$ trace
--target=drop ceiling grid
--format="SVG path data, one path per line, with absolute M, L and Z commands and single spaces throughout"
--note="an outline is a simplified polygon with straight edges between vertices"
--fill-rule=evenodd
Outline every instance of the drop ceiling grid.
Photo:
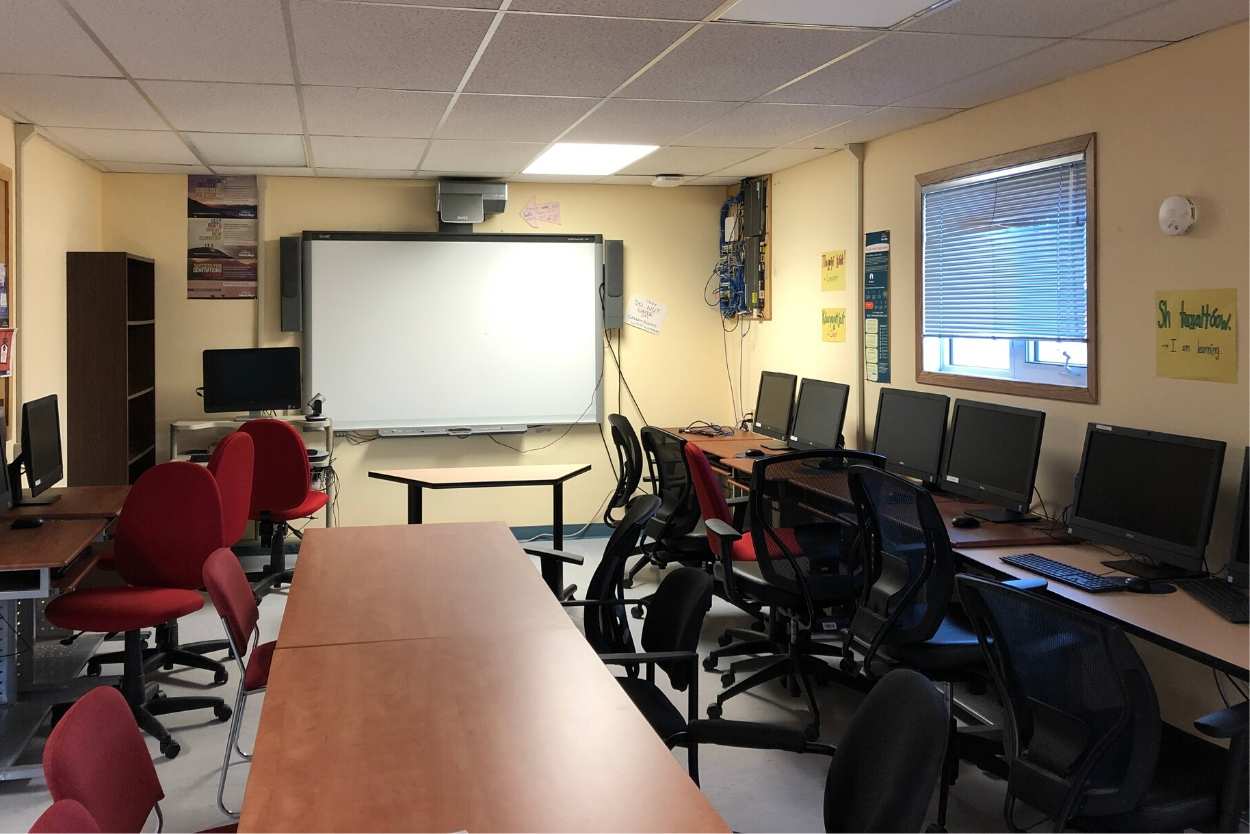
M 553 141 L 635 141 L 661 146 L 649 168 L 669 158 L 703 180 L 780 165 L 852 141 L 861 141 L 1053 81 L 1247 17 L 1244 0 L 955 0 L 935 4 L 881 29 L 847 26 L 836 10 L 845 0 L 491 0 L 166 0 L 155 6 L 146 0 L 0 0 L 18 19 L 0 33 L 0 110 L 32 121 L 65 147 L 107 170 L 125 162 L 277 171 L 362 170 L 361 165 L 414 176 L 459 164 L 468 172 L 514 175 Z M 127 138 L 154 154 L 150 159 L 114 160 Z M 773 10 L 782 24 L 732 19 L 736 4 L 743 18 Z M 415 165 L 404 151 L 370 156 L 370 148 L 420 148 Z M 156 130 L 186 146 L 189 162 L 166 141 L 143 132 Z M 891 0 L 890 15 L 912 12 L 916 0 Z M 333 149 L 331 165 L 318 165 L 317 145 Z M 612 182 L 642 175 L 635 164 Z

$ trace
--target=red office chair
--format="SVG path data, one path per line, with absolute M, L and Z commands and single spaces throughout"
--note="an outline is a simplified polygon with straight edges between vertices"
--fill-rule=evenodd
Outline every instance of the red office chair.
M 291 582 L 292 571 L 286 568 L 284 546 L 285 534 L 289 531 L 299 536 L 299 532 L 289 525 L 290 520 L 310 517 L 328 504 L 328 494 L 311 489 L 311 471 L 305 446 L 299 432 L 287 422 L 274 419 L 260 419 L 247 422 L 239 429 L 252 437 L 255 447 L 255 461 L 250 518 L 259 523 L 261 542 L 270 544 L 270 562 L 263 572 L 263 578 L 253 586 L 258 598 L 277 585 Z
M 155 716 L 210 707 L 221 722 L 232 714 L 222 699 L 213 697 L 165 697 L 157 687 L 146 684 L 146 668 L 164 665 L 167 657 L 176 657 L 179 664 L 213 662 L 192 653 L 168 655 L 160 651 L 145 653 L 141 630 L 167 624 L 200 609 L 204 603 L 200 593 L 202 564 L 220 545 L 222 530 L 220 499 L 215 481 L 204 467 L 185 462 L 166 462 L 144 472 L 132 487 L 117 524 L 115 549 L 117 570 L 128 586 L 82 589 L 59 596 L 47 605 L 46 618 L 54 625 L 72 630 L 125 633 L 124 669 L 121 688 L 139 726 L 159 740 L 162 754 L 173 759 L 181 748 Z M 97 816 L 105 830 L 113 830 Z
M 141 832 L 151 812 L 156 811 L 159 831 L 164 824 L 159 802 L 165 797 L 156 770 L 124 698 L 113 688 L 98 687 L 85 694 L 67 711 L 49 735 L 43 754 L 44 777 L 55 806 L 70 802 L 80 806 L 82 811 L 58 812 L 59 819 L 67 819 L 70 813 L 76 814 L 80 823 L 94 821 L 96 828 L 77 827 L 57 830 L 76 831 Z M 211 830 L 215 832 L 235 830 L 230 826 Z
M 208 464 L 208 471 L 213 474 L 221 498 L 222 518 L 222 547 L 229 548 L 243 536 L 248 520 L 254 455 L 251 436 L 240 432 L 233 432 L 218 443 Z M 180 644 L 177 621 L 157 627 L 155 647 L 144 651 L 146 673 L 153 673 L 159 667 L 169 671 L 176 666 L 188 666 L 214 672 L 214 685 L 224 684 L 229 678 L 224 663 L 202 655 L 229 650 L 228 642 L 221 640 Z M 96 654 L 88 661 L 87 672 L 92 675 L 99 674 L 104 664 L 124 663 L 124 651 Z M 158 655 L 161 663 L 153 663 Z
M 31 834 L 97 834 L 101 831 L 98 824 L 82 804 L 72 799 L 64 799 L 55 802 L 38 818 L 29 830 Z
M 224 800 L 226 778 L 235 750 L 243 760 L 250 760 L 251 754 L 243 751 L 237 742 L 247 697 L 265 690 L 276 641 L 260 644 L 258 626 L 259 613 L 253 590 L 237 560 L 222 550 L 213 554 L 203 565 L 203 583 L 223 623 L 233 655 L 238 661 L 240 670 L 240 683 L 234 707 L 234 715 L 228 735 L 218 789 L 218 806 L 226 814 L 237 817 L 238 813 L 227 807 Z

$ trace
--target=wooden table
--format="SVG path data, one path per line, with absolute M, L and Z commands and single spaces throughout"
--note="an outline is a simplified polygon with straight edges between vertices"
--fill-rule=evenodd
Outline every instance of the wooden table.
M 775 439 L 750 431 L 735 430 L 732 434 L 720 436 L 707 436 L 691 432 L 683 431 L 683 427 L 670 427 L 663 430 L 677 435 L 688 441 L 701 446 L 705 443 L 715 443 L 731 441 L 745 441 L 759 443 L 766 442 L 781 443 Z
M 243 831 L 725 831 L 729 828 L 686 775 L 543 584 L 503 523 L 474 523 L 308 531 L 270 674 L 239 827 Z M 390 563 L 360 574 L 364 564 L 388 552 Z M 317 613 L 335 620 L 328 629 L 314 622 Z M 491 607 L 506 599 L 514 600 L 506 611 Z
M 553 465 L 523 465 L 476 467 L 452 467 L 369 471 L 368 477 L 403 484 L 408 487 L 408 524 L 421 524 L 423 519 L 422 492 L 424 488 L 449 489 L 532 486 L 547 486 L 552 489 L 553 507 L 553 547 L 558 550 L 563 549 L 563 486 L 566 481 L 592 469 L 591 464 L 557 464 Z M 563 592 L 563 563 L 549 558 L 542 563 L 543 576 L 554 593 L 558 596 Z
M 2 518 L 37 517 L 48 519 L 114 519 L 119 515 L 130 489 L 128 485 L 111 486 L 79 486 L 51 489 L 45 495 L 60 497 L 55 502 L 47 505 L 19 505 L 2 514 Z

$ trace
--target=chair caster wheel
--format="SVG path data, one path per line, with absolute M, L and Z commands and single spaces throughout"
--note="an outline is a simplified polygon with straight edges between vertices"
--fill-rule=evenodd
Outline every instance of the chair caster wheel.
M 224 670 L 219 670 L 214 673 L 213 681 L 214 685 L 221 685 L 226 683 L 229 677 L 227 672 Z
M 100 666 L 96 664 L 88 663 L 85 674 L 91 677 L 99 677 L 102 671 Z
M 717 642 L 720 647 L 724 647 L 729 645 L 733 639 L 731 635 L 726 633 L 718 636 Z
M 733 685 L 736 679 L 735 675 L 732 671 L 721 674 L 721 681 L 722 687 L 729 687 Z
M 631 613 L 634 618 L 640 620 L 644 619 L 645 613 L 644 608 L 640 605 L 636 605 L 631 609 Z
M 839 669 L 844 673 L 852 675 L 856 674 L 858 670 L 858 665 L 851 657 L 844 657 L 839 664 Z
M 762 620 L 757 620 L 750 625 L 751 629 L 758 632 L 765 633 L 767 632 L 767 628 L 765 624 Z
M 166 663 L 161 667 L 163 671 L 171 671 L 175 668 L 173 663 Z
M 723 710 L 719 703 L 712 703 L 707 708 L 707 714 L 709 718 L 716 719 L 721 718 Z
M 173 759 L 177 757 L 180 752 L 181 748 L 179 744 L 175 741 L 172 740 L 160 743 L 160 752 L 168 759 Z
M 622 587 L 626 589 L 633 589 L 633 579 L 627 577 L 622 580 Z
M 223 704 L 214 706 L 213 710 L 215 716 L 220 722 L 224 722 L 230 719 L 232 715 L 232 711 L 231 708 Z
M 713 658 L 709 657 L 704 659 L 702 663 L 704 670 L 708 672 L 715 672 L 717 668 L 717 661 Z
M 809 741 L 815 741 L 819 739 L 819 730 L 817 726 L 813 724 L 809 724 L 804 729 L 804 736 Z

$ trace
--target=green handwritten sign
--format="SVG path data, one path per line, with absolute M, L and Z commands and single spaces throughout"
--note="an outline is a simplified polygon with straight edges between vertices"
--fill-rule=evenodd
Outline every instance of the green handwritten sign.
M 1237 340 L 1236 329 L 1237 293 L 1235 289 L 1176 290 L 1156 292 L 1155 300 L 1156 374 L 1163 377 L 1237 383 Z

